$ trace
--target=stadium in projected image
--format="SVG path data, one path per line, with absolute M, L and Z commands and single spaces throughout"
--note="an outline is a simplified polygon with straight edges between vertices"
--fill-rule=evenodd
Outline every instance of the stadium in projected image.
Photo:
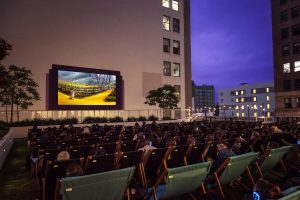
M 58 105 L 116 105 L 116 75 L 103 74 L 99 74 L 80 72 L 58 70 Z

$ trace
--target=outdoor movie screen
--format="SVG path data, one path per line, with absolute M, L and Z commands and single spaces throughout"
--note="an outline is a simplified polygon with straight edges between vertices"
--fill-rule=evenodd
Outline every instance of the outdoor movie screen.
M 58 70 L 58 105 L 116 105 L 116 75 L 102 74 L 79 72 L 70 71 Z
M 49 89 L 47 89 L 48 93 L 48 109 L 53 110 L 109 110 L 113 109 L 117 110 L 122 109 L 122 78 L 119 71 L 107 70 L 94 68 L 78 67 L 59 65 L 53 65 L 49 71 L 48 80 Z

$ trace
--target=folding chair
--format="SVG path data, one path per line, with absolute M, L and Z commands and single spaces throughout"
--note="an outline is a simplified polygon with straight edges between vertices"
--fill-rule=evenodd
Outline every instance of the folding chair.
M 83 146 L 78 146 L 70 147 L 69 154 L 70 152 L 70 158 L 73 159 L 80 158 L 84 157 L 86 159 L 88 156 L 93 155 L 95 147 L 95 145 L 87 145 Z
M 287 173 L 286 169 L 281 159 L 282 159 L 283 156 L 290 150 L 291 146 L 283 146 L 285 147 L 275 148 L 277 149 L 272 149 L 266 152 L 265 153 L 257 162 L 256 160 L 256 167 L 258 171 L 260 177 L 263 178 L 263 173 L 266 172 L 272 172 L 272 170 L 279 162 L 285 173 Z M 274 174 L 276 175 L 277 174 L 273 172 L 273 174 Z
M 71 177 L 65 178 L 60 180 L 60 193 L 62 196 L 62 200 L 70 200 L 68 199 L 77 200 L 87 199 L 92 200 L 122 200 L 126 189 L 131 180 L 135 170 L 135 168 L 133 167 L 128 168 L 107 172 L 88 175 L 76 177 Z M 127 190 L 127 198 L 130 199 L 128 188 Z
M 139 144 L 139 140 L 134 140 L 136 141 L 132 141 L 122 142 L 120 148 L 121 151 L 124 152 L 134 151 L 137 150 L 138 144 Z
M 81 140 L 79 139 L 73 139 L 71 140 L 61 141 L 60 146 L 62 148 L 69 148 L 71 146 L 79 146 L 81 144 Z
M 257 153 L 252 152 L 248 153 L 236 156 L 228 157 L 222 164 L 214 173 L 214 177 L 216 181 L 217 186 L 220 192 L 222 197 L 225 198 L 224 195 L 222 188 L 222 185 L 227 185 L 233 183 L 246 171 L 248 176 L 249 176 L 251 182 L 254 186 L 254 181 L 248 167 L 252 161 L 257 158 L 258 154 L 258 153 Z M 240 182 L 239 184 L 243 186 Z
M 172 150 L 169 155 L 166 161 L 167 168 L 173 168 L 182 166 L 187 165 L 186 154 L 189 147 L 190 146 L 184 145 L 186 146 L 176 146 L 172 148 Z
M 210 166 L 210 162 L 203 162 L 205 163 L 200 163 L 192 165 L 184 166 L 175 168 L 165 169 L 152 188 L 146 199 L 152 199 L 156 200 L 165 199 L 172 199 L 182 195 L 187 194 L 193 199 L 197 199 L 190 193 L 202 188 L 203 190 L 203 182 L 209 171 Z M 166 183 L 161 185 L 161 184 L 166 177 Z
M 118 147 L 119 143 L 103 143 L 105 144 L 101 144 L 97 146 L 97 152 L 99 149 L 103 149 L 104 150 L 106 154 L 113 154 L 118 151 Z
M 280 194 L 282 194 L 285 196 L 278 199 L 279 200 L 299 200 L 300 198 L 300 186 L 294 186 L 296 187 L 292 187 L 285 190 Z
M 187 158 L 187 163 L 190 164 L 194 164 L 202 162 L 204 162 L 204 158 L 207 150 L 209 148 L 209 144 L 197 144 L 197 145 L 190 147 L 188 151 L 186 156 Z
M 107 136 L 102 139 L 102 143 L 115 143 L 119 141 L 119 136 Z
M 82 159 L 76 159 L 72 160 L 54 161 L 49 161 L 47 162 L 46 171 L 44 176 L 42 179 L 42 194 L 43 200 L 47 199 L 52 200 L 52 199 L 56 199 L 56 187 L 57 181 L 61 178 L 65 177 L 66 175 L 68 165 L 72 163 L 76 163 L 80 165 L 82 165 Z
M 92 174 L 105 172 L 115 170 L 116 168 L 116 155 L 114 154 L 106 154 L 108 155 L 90 156 L 89 156 L 86 162 L 84 170 L 85 174 Z
M 83 145 L 97 145 L 100 141 L 101 138 L 100 137 L 90 136 L 91 137 L 87 137 L 83 139 L 82 144 Z

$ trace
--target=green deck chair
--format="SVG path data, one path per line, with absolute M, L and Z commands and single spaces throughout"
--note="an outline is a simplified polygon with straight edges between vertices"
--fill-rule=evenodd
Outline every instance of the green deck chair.
M 150 198 L 155 200 L 166 199 L 171 198 L 172 199 L 181 195 L 189 193 L 201 188 L 201 186 L 206 177 L 210 167 L 211 162 L 205 162 L 201 163 L 185 166 L 174 168 L 166 169 L 162 175 L 158 179 L 154 186 L 152 187 L 151 192 L 147 197 L 148 200 Z M 166 184 L 159 185 L 165 177 L 166 175 Z M 194 199 L 196 199 L 190 194 L 188 194 Z
M 236 156 L 233 156 L 226 159 L 214 174 L 216 181 L 216 183 L 218 187 L 222 197 L 224 198 L 224 194 L 221 186 L 223 185 L 227 185 L 231 183 L 233 183 L 246 171 L 253 185 L 255 183 L 254 182 L 251 174 L 248 167 L 252 161 L 257 158 L 258 154 L 259 153 L 252 152 L 248 153 Z
M 125 191 L 134 173 L 135 168 L 133 167 L 118 170 L 95 174 L 82 176 L 72 177 L 65 178 L 60 180 L 61 186 L 60 192 L 63 200 L 79 200 L 83 199 L 96 200 L 122 200 L 124 196 Z M 127 193 L 127 197 L 129 196 Z
M 281 160 L 284 155 L 290 150 L 291 146 L 285 146 L 283 147 L 278 148 L 274 149 L 271 149 L 271 151 L 265 155 L 265 156 L 262 162 L 259 165 L 259 161 L 256 162 L 256 166 L 258 171 L 261 178 L 263 178 L 263 173 L 272 170 L 280 161 L 280 163 L 286 173 L 286 170 Z
M 292 187 L 282 192 L 282 194 L 286 195 L 285 196 L 277 200 L 299 200 L 300 198 L 300 186 L 294 186 L 296 187 Z

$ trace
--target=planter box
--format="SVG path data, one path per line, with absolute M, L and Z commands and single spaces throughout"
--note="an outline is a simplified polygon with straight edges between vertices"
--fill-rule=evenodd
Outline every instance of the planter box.
M 8 133 L 0 140 L 0 171 L 6 158 L 9 153 L 11 148 L 13 144 L 13 139 L 12 130 L 10 129 Z

